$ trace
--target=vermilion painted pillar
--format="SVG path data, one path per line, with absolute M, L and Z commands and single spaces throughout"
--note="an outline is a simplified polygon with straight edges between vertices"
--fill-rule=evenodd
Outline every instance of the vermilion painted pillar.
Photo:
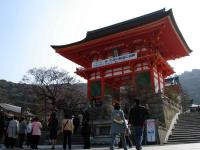
M 161 85 L 160 81 L 161 83 L 160 78 L 160 74 L 157 69 L 158 75 L 158 80 L 159 92 L 161 92 L 161 88 L 160 83 Z
M 103 76 L 102 75 L 101 82 L 101 96 L 104 97 L 105 95 L 105 81 Z
M 150 76 L 151 84 L 151 88 L 153 91 L 154 93 L 155 91 L 155 87 L 154 80 L 154 76 L 153 65 L 150 65 Z
M 91 97 L 91 92 L 90 85 L 91 87 L 91 82 L 88 78 L 87 91 L 87 95 L 89 100 Z
M 131 67 L 132 74 L 130 75 L 132 76 L 131 79 L 131 84 L 134 89 L 136 89 L 136 74 L 135 69 L 136 69 L 134 65 L 129 66 Z

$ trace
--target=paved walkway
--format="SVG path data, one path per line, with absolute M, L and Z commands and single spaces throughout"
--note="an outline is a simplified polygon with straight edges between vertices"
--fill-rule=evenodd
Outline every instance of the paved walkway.
M 194 143 L 190 144 L 182 144 L 170 145 L 166 145 L 156 146 L 158 145 L 150 146 L 145 146 L 144 145 L 143 150 L 200 150 L 200 143 Z M 82 150 L 82 145 L 73 145 L 72 148 L 72 150 Z M 91 150 L 109 150 L 109 148 L 107 147 L 101 147 L 97 148 L 91 148 Z M 43 147 L 42 145 L 40 146 L 39 147 L 40 150 L 45 150 L 50 149 L 50 146 L 44 145 Z M 62 146 L 61 145 L 57 145 L 56 148 L 56 150 L 62 150 Z M 32 149 L 28 148 L 24 147 L 24 150 L 30 150 Z M 7 150 L 4 148 L 0 148 L 0 150 Z M 15 148 L 15 150 L 21 150 L 23 149 Z M 128 149 L 131 150 L 135 150 L 135 148 L 130 148 L 132 149 Z M 122 150 L 124 149 L 120 149 L 116 148 L 116 150 Z

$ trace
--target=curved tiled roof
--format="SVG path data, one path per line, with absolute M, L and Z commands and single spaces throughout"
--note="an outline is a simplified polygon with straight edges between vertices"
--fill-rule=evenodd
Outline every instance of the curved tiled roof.
M 85 38 L 83 40 L 69 44 L 56 46 L 52 45 L 52 48 L 57 49 L 57 50 L 61 48 L 68 47 L 80 44 L 93 40 L 100 38 L 117 33 L 125 31 L 131 29 L 147 24 L 161 19 L 167 16 L 169 16 L 171 20 L 176 31 L 183 42 L 188 51 L 191 52 L 191 51 L 183 37 L 176 23 L 171 9 L 167 11 L 164 10 L 166 9 L 162 9 L 145 15 L 139 17 L 122 22 L 112 25 L 95 30 L 87 32 L 87 34 Z

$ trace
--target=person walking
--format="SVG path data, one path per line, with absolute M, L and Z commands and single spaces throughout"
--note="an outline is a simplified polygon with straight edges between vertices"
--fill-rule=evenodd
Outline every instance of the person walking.
M 130 138 L 131 132 L 130 126 L 128 125 L 128 121 L 125 115 L 125 122 L 128 128 L 125 130 L 125 137 L 127 145 L 129 145 L 129 148 L 132 148 L 133 146 L 133 144 Z
M 73 124 L 72 116 L 68 114 L 65 114 L 64 118 L 62 122 L 62 126 L 63 138 L 63 149 L 66 150 L 66 144 L 68 144 L 68 148 L 71 149 L 71 139 L 73 132 L 74 129 Z
M 131 133 L 130 126 L 129 127 L 127 117 L 125 114 L 125 122 L 128 128 L 125 130 L 125 136 L 126 142 L 130 149 L 131 148 L 133 147 L 133 144 L 130 138 Z M 122 140 L 120 137 L 120 142 L 118 144 L 119 148 L 122 148 Z
M 132 108 L 131 109 L 129 113 L 129 124 L 133 125 L 133 126 L 135 130 L 136 148 L 137 150 L 141 150 L 142 148 L 143 135 L 145 122 L 149 115 L 148 111 L 145 107 L 140 105 L 140 101 L 139 99 L 135 99 L 134 102 L 135 102 L 135 106 Z
M 31 148 L 34 149 L 38 149 L 39 139 L 40 141 L 41 131 L 42 125 L 38 118 L 36 116 L 33 120 L 32 125 L 32 143 Z
M 26 132 L 26 125 L 27 127 L 26 122 L 24 118 L 25 117 L 21 117 L 21 119 L 19 125 L 19 146 L 18 144 L 19 148 L 23 148 L 23 143 L 25 138 Z
M 114 145 L 116 138 L 117 135 L 120 134 L 122 141 L 122 145 L 124 149 L 125 150 L 127 150 L 127 147 L 125 137 L 125 130 L 128 128 L 125 122 L 125 119 L 123 111 L 120 108 L 120 107 L 119 103 L 115 103 L 114 108 L 114 109 L 111 114 L 111 122 L 112 120 L 110 132 L 111 136 L 111 139 L 110 150 L 114 150 Z
M 50 142 L 52 146 L 51 150 L 52 149 L 55 149 L 55 146 L 57 137 L 58 123 L 58 119 L 56 118 L 56 114 L 54 111 L 51 115 L 51 117 L 50 117 L 48 125 L 50 133 Z

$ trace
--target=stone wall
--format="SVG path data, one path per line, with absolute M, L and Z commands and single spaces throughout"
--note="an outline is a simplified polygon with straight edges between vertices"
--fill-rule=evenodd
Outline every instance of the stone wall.
M 152 119 L 156 119 L 158 123 L 157 124 L 157 132 L 158 138 L 157 143 L 162 144 L 164 143 L 165 137 L 170 125 L 172 120 L 176 113 L 180 111 L 180 106 L 174 103 L 169 99 L 160 94 L 154 94 L 149 96 L 149 98 L 143 98 L 142 101 L 142 105 L 146 105 L 149 107 L 150 117 Z M 91 115 L 93 119 L 92 122 L 93 129 L 94 135 L 93 143 L 100 144 L 106 144 L 106 140 L 110 139 L 110 138 L 109 134 L 111 121 L 110 120 L 110 116 L 112 109 L 112 104 L 111 106 L 112 98 L 108 96 L 109 97 L 105 97 L 105 99 L 103 102 L 101 107 L 99 107 L 91 109 Z M 133 135 L 132 138 L 134 141 L 134 137 Z M 132 133 L 134 134 L 134 130 Z
M 163 101 L 163 110 L 164 114 L 165 124 L 166 128 L 168 129 L 174 116 L 181 110 L 179 109 L 168 102 L 167 101 Z
M 166 97 L 161 94 L 155 94 L 145 100 L 143 100 L 143 104 L 147 104 L 149 108 L 150 118 L 156 119 L 163 126 L 167 128 L 168 128 L 171 121 L 177 112 L 178 113 L 181 109 L 180 105 L 177 104 L 173 102 L 173 101 Z
M 143 100 L 143 104 L 148 104 L 150 114 L 150 118 L 155 119 L 157 120 L 158 124 L 157 123 L 158 135 L 158 143 L 163 144 L 168 130 L 170 125 L 173 118 L 181 109 L 180 105 L 177 104 L 173 102 L 173 101 L 166 97 L 161 94 L 153 94 L 155 95 L 151 95 L 151 97 L 146 99 L 147 100 Z
M 159 126 L 158 127 L 158 143 L 160 144 L 164 144 L 165 138 L 167 133 L 167 129 L 165 127 Z

